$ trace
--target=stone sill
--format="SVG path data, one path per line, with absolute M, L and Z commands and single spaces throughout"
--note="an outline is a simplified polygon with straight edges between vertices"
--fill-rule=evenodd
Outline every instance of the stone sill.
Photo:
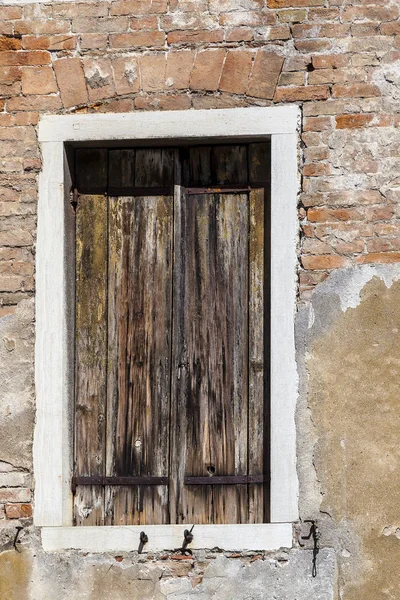
M 189 527 L 185 525 L 142 525 L 138 526 L 113 526 L 41 527 L 43 550 L 48 551 L 57 551 L 67 549 L 81 550 L 87 552 L 99 553 L 124 551 L 128 552 L 138 550 L 140 532 L 145 531 L 149 540 L 144 548 L 144 552 L 153 552 L 170 550 L 180 548 L 184 539 L 184 530 Z M 270 523 L 266 524 L 208 525 L 195 525 L 193 530 L 194 540 L 187 548 L 193 549 L 218 548 L 228 551 L 253 551 L 258 550 L 271 551 L 283 548 L 291 548 L 293 544 L 292 523 Z

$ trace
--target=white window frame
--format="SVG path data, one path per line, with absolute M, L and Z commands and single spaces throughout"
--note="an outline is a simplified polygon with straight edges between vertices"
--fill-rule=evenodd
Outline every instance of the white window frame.
M 191 549 L 221 547 L 226 550 L 272 550 L 282 547 L 292 547 L 292 523 L 298 519 L 298 484 L 296 466 L 295 410 L 298 392 L 298 381 L 295 358 L 294 321 L 296 306 L 296 276 L 298 231 L 297 196 L 299 189 L 298 160 L 298 139 L 299 111 L 298 106 L 265 108 L 257 107 L 220 110 L 202 110 L 117 114 L 99 114 L 44 116 L 39 126 L 43 165 L 39 180 L 38 222 L 36 258 L 36 345 L 35 350 L 36 408 L 37 412 L 34 440 L 35 505 L 34 524 L 42 528 L 42 541 L 45 551 L 75 548 L 90 552 L 127 551 L 137 548 L 141 529 L 145 529 L 149 539 L 145 551 L 169 550 L 181 546 L 185 525 L 72 527 L 72 444 L 73 348 L 73 300 L 71 280 L 74 262 L 70 184 L 65 142 L 158 141 L 166 140 L 221 141 L 228 139 L 254 141 L 271 136 L 271 434 L 271 523 L 239 525 L 196 525 Z

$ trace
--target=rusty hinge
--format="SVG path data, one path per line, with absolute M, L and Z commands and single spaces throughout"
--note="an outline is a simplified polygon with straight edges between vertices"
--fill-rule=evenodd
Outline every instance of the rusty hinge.
M 74 212 L 76 212 L 78 201 L 80 195 L 76 187 L 74 187 L 71 189 L 70 196 L 70 202 Z
M 237 475 L 233 476 L 225 475 L 221 476 L 215 475 L 208 476 L 185 476 L 184 481 L 184 485 L 225 485 L 248 484 L 252 484 L 263 483 L 267 481 L 267 477 L 263 475 Z
M 75 493 L 77 486 L 101 485 L 102 486 L 137 486 L 160 485 L 168 485 L 169 479 L 168 477 L 156 476 L 120 476 L 122 477 L 114 476 L 74 476 L 72 479 L 72 491 Z

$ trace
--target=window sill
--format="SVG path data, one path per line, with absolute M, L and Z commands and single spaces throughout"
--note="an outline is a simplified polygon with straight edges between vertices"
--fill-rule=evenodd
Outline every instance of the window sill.
M 44 551 L 55 551 L 67 549 L 73 549 L 96 553 L 137 550 L 139 543 L 140 532 L 144 530 L 149 540 L 144 549 L 145 552 L 154 552 L 175 549 L 181 547 L 184 539 L 185 525 L 142 525 L 134 526 L 42 527 L 42 543 Z M 188 548 L 193 549 L 213 548 L 217 547 L 226 551 L 265 550 L 270 551 L 282 548 L 291 548 L 293 539 L 292 523 L 269 523 L 267 524 L 210 525 L 195 525 L 193 530 L 194 538 Z

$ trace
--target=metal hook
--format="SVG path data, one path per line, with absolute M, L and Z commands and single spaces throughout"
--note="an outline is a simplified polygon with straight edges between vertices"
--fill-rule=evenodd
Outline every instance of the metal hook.
M 140 541 L 138 549 L 138 554 L 141 554 L 143 550 L 144 545 L 148 542 L 148 537 L 144 531 L 143 530 L 140 534 Z
M 14 538 L 13 545 L 14 549 L 18 552 L 20 552 L 19 548 L 17 546 L 18 536 L 19 538 L 20 533 L 23 528 L 22 526 L 18 526 L 16 527 L 17 531 Z
M 317 556 L 320 550 L 319 545 L 320 533 L 318 529 L 317 520 L 305 520 L 304 523 L 311 523 L 310 531 L 308 535 L 300 537 L 303 540 L 307 540 L 313 537 L 313 557 L 312 576 L 314 579 L 317 575 Z M 302 544 L 299 540 L 299 544 L 302 548 L 306 544 Z
M 182 547 L 182 554 L 183 554 L 187 553 L 192 554 L 191 550 L 186 547 L 192 542 L 194 537 L 192 533 L 194 526 L 194 524 L 190 530 L 185 529 L 184 534 L 184 541 Z

